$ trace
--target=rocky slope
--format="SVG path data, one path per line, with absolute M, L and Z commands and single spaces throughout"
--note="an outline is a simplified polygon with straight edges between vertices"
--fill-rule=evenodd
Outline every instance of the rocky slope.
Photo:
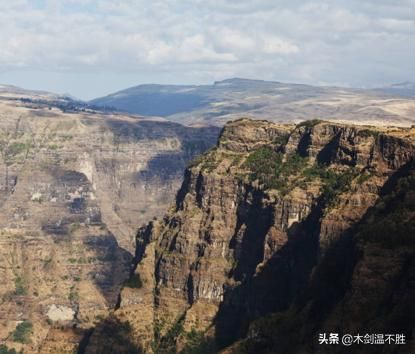
M 346 122 L 365 124 L 401 125 L 406 126 L 414 124 L 415 108 L 415 100 L 408 93 L 410 88 L 402 89 L 398 87 L 375 90 L 345 88 L 337 87 L 322 87 L 297 84 L 235 78 L 216 82 L 211 85 L 142 85 L 123 90 L 107 96 L 93 100 L 89 103 L 98 106 L 111 106 L 121 110 L 144 115 L 165 117 L 170 120 L 186 124 L 193 123 L 207 123 L 222 126 L 228 121 L 236 119 L 242 116 L 279 122 L 295 123 L 317 117 L 321 118 Z
M 26 353 L 73 353 L 85 331 L 106 315 L 116 305 L 121 285 L 129 276 L 131 259 L 134 253 L 136 229 L 145 221 L 161 214 L 172 201 L 181 181 L 183 168 L 190 159 L 214 144 L 218 134 L 218 128 L 190 128 L 160 120 L 142 119 L 138 117 L 92 111 L 63 111 L 62 104 L 48 94 L 39 93 L 34 96 L 27 92 L 6 91 L 0 96 L 0 276 L 2 283 L 0 290 L 0 343 L 17 350 L 24 349 Z
M 164 218 L 150 223 L 138 233 L 134 272 L 121 293 L 118 309 L 99 324 L 82 350 L 88 353 L 171 353 L 204 353 L 224 351 L 228 353 L 343 353 L 345 346 L 318 346 L 318 334 L 324 332 L 353 333 L 405 333 L 409 344 L 399 347 L 353 346 L 351 352 L 409 352 L 413 351 L 414 307 L 414 229 L 415 129 L 365 127 L 313 121 L 297 125 L 279 125 L 264 121 L 242 119 L 226 125 L 216 147 L 193 162 L 187 170 L 175 204 Z

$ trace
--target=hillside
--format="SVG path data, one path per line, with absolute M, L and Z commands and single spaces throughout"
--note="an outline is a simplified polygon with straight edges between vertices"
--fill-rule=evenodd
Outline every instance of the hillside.
M 170 120 L 186 124 L 204 123 L 222 126 L 229 120 L 233 120 L 243 116 L 259 119 L 265 119 L 276 122 L 297 123 L 301 121 L 315 118 L 363 124 L 400 125 L 414 125 L 415 107 L 415 99 L 401 95 L 407 91 L 394 88 L 379 90 L 350 89 L 335 87 L 320 87 L 305 85 L 242 79 L 230 79 L 216 82 L 212 85 L 175 85 L 143 85 L 126 89 L 110 95 L 93 100 L 89 103 L 98 106 L 110 106 L 120 110 L 143 115 L 164 117 Z
M 415 322 L 414 254 L 415 129 L 356 126 L 320 121 L 308 121 L 295 126 L 243 119 L 227 124 L 223 129 L 217 146 L 190 164 L 175 204 L 162 219 L 150 223 L 138 232 L 134 270 L 127 285 L 122 289 L 118 309 L 98 325 L 81 351 L 88 353 L 219 353 L 343 353 L 346 347 L 318 345 L 318 333 L 404 333 L 408 344 L 401 346 L 382 346 L 382 353 L 411 353 L 414 349 L 413 333 Z M 379 346 L 357 345 L 349 348 L 352 353 L 379 353 Z

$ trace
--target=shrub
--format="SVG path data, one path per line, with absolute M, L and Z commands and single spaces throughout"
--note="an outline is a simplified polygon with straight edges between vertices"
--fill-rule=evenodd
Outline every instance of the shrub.
M 76 289 L 75 290 L 75 286 L 72 286 L 70 290 L 70 292 L 68 296 L 68 299 L 72 302 L 77 302 L 79 299 L 79 295 Z
M 14 349 L 10 349 L 5 345 L 0 345 L 0 354 L 17 354 L 16 350 Z
M 23 278 L 19 276 L 18 275 L 15 279 L 15 294 L 20 296 L 24 295 L 28 294 L 27 293 Z
M 326 206 L 332 206 L 335 202 L 338 196 L 342 193 L 348 190 L 353 179 L 357 177 L 358 173 L 355 169 L 350 169 L 343 172 L 336 172 L 324 165 L 320 164 L 316 164 L 308 168 L 303 171 L 303 175 L 305 176 L 307 181 L 314 180 L 312 179 L 318 178 L 322 181 L 323 187 L 322 195 Z
M 141 288 L 143 285 L 140 275 L 138 273 L 134 273 L 128 280 L 125 284 L 126 287 L 133 288 Z
M 211 172 L 216 166 L 217 168 L 216 159 L 216 152 L 217 148 L 215 147 L 210 149 L 202 154 L 195 157 L 193 159 L 188 165 L 189 168 L 195 167 L 201 164 L 202 164 L 201 169 L 204 170 L 208 170 L 208 172 Z
M 16 328 L 12 334 L 12 340 L 16 342 L 22 343 L 24 344 L 29 343 L 30 338 L 29 338 L 33 328 L 31 321 L 27 320 L 26 320 L 19 324 L 18 324 Z
M 307 159 L 295 154 L 288 155 L 285 162 L 283 162 L 283 154 L 275 151 L 269 147 L 263 147 L 254 151 L 249 155 L 243 166 L 251 171 L 249 177 L 251 181 L 258 180 L 260 184 L 263 184 L 265 189 L 277 189 L 284 193 L 288 192 L 288 185 L 289 177 L 297 174 L 304 168 Z
M 24 143 L 14 142 L 9 146 L 8 153 L 13 156 L 20 154 L 27 150 L 28 146 L 28 145 Z
M 176 342 L 179 337 L 184 333 L 183 322 L 184 318 L 182 316 L 166 333 L 164 336 L 160 336 L 160 333 L 162 325 L 158 323 L 158 328 L 155 328 L 155 341 L 152 346 L 153 346 L 153 351 L 157 353 L 176 353 Z
M 198 331 L 193 328 L 191 331 L 186 333 L 185 336 L 186 343 L 183 349 L 180 354 L 210 354 L 217 353 L 218 351 L 214 342 L 214 339 L 205 338 L 204 333 L 200 331 Z

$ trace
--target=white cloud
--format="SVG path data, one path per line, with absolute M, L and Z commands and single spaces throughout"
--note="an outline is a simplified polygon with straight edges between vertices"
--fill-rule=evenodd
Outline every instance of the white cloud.
M 415 79 L 413 64 L 415 57 L 415 2 L 411 0 L 392 1 L 384 0 L 322 0 L 318 1 L 294 0 L 290 2 L 279 0 L 179 0 L 126 0 L 118 2 L 110 0 L 0 0 L 0 74 L 12 70 L 79 73 L 109 73 L 136 76 L 137 80 L 190 82 L 209 81 L 235 75 L 278 80 L 317 82 L 344 82 L 353 85 L 373 85 L 383 82 Z M 108 83 L 107 92 L 112 90 Z

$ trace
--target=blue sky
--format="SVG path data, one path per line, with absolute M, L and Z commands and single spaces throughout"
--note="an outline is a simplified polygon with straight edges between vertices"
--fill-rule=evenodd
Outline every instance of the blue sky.
M 371 87 L 415 79 L 415 0 L 329 0 L 323 1 L 237 0 L 125 0 L 116 2 L 112 0 L 0 0 L 0 83 L 72 94 L 85 100 L 142 83 L 207 83 L 235 76 L 270 80 L 363 87 Z

